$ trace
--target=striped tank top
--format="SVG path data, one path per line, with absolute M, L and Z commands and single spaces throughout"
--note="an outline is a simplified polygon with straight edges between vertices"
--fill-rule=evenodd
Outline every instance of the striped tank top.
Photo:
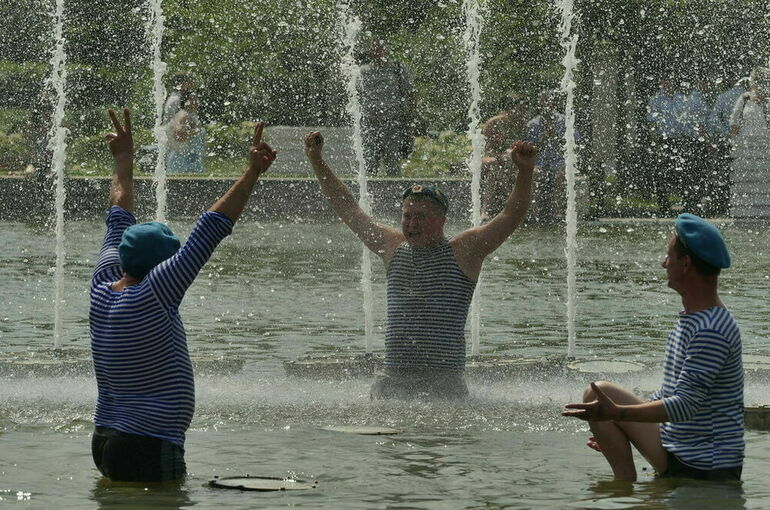
M 398 247 L 387 270 L 387 320 L 385 344 L 386 350 L 385 367 L 403 368 L 426 367 L 438 369 L 462 370 L 465 365 L 465 328 L 468 311 L 476 283 L 467 277 L 457 263 L 450 242 L 444 238 L 439 244 L 425 248 L 411 248 L 407 242 Z
M 662 400 L 670 421 L 661 424 L 661 441 L 664 448 L 677 455 L 682 462 L 697 469 L 710 470 L 742 466 L 744 451 L 744 375 L 740 331 L 731 313 L 723 307 L 713 307 L 690 314 L 682 314 L 669 336 L 666 348 L 663 386 L 649 398 Z

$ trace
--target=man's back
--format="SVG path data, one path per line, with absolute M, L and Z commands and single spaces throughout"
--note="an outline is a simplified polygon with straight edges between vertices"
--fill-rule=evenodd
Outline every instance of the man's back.
M 661 395 L 670 419 L 661 425 L 661 440 L 664 447 L 678 456 L 687 464 L 699 469 L 710 470 L 742 465 L 744 445 L 743 434 L 744 427 L 743 378 L 740 331 L 731 313 L 723 307 L 712 307 L 698 312 L 682 315 L 669 336 L 664 363 L 664 379 Z
M 160 438 L 183 447 L 185 433 L 194 413 L 194 382 L 184 329 L 177 309 L 187 289 L 218 243 L 231 231 L 232 221 L 218 213 L 204 213 L 183 247 L 173 256 L 158 265 L 137 284 L 120 291 L 113 290 L 112 283 L 119 279 L 122 273 L 117 249 L 124 231 L 135 222 L 134 216 L 119 207 L 112 207 L 108 215 L 108 228 L 92 280 L 89 318 L 94 367 L 99 392 L 94 425 L 116 429 L 122 432 Z

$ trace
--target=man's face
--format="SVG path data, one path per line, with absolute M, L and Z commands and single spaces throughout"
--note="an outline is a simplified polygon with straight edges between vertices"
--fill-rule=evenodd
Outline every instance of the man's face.
M 402 232 L 411 247 L 422 247 L 431 245 L 443 238 L 443 228 L 446 218 L 440 207 L 431 198 L 419 198 L 412 196 L 405 199 L 402 206 L 402 218 L 401 222 Z
M 681 287 L 682 280 L 684 275 L 684 261 L 688 258 L 686 255 L 680 256 L 674 247 L 676 239 L 676 236 L 672 236 L 669 241 L 667 248 L 666 255 L 661 262 L 662 267 L 666 269 L 668 282 L 667 283 L 669 287 L 678 292 Z

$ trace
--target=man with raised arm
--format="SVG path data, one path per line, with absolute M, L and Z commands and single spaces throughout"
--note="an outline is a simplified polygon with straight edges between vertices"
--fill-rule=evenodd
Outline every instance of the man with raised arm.
M 325 195 L 334 211 L 370 250 L 382 258 L 387 271 L 387 317 L 384 373 L 378 375 L 371 392 L 372 398 L 405 398 L 421 395 L 444 398 L 461 398 L 468 394 L 463 375 L 465 363 L 465 343 L 464 332 L 468 310 L 484 258 L 503 243 L 525 219 L 531 198 L 536 147 L 529 142 L 515 142 L 511 148 L 511 159 L 519 169 L 515 185 L 503 210 L 485 225 L 466 230 L 448 240 L 443 233 L 449 201 L 441 191 L 431 186 L 413 185 L 403 191 L 401 230 L 377 223 L 359 207 L 353 195 L 331 170 L 322 157 L 323 138 L 319 132 L 312 132 L 306 138 L 305 151 Z
M 588 421 L 593 435 L 586 444 L 604 455 L 617 480 L 635 481 L 636 473 L 631 446 L 635 446 L 660 476 L 719 481 L 740 480 L 744 453 L 744 420 L 742 351 L 740 332 L 732 314 L 726 309 L 717 292 L 717 280 L 721 269 L 730 267 L 730 256 L 721 234 L 713 225 L 692 214 L 681 214 L 675 221 L 675 233 L 670 239 L 662 266 L 666 269 L 669 286 L 681 296 L 684 309 L 668 338 L 664 362 L 663 386 L 644 402 L 625 389 L 607 382 L 592 383 L 583 394 L 583 403 L 569 404 L 562 414 Z
M 261 138 L 264 124 L 256 125 L 247 170 L 220 199 L 201 216 L 183 246 L 167 226 L 156 222 L 137 224 L 132 212 L 134 204 L 133 183 L 134 149 L 129 111 L 125 109 L 123 126 L 111 109 L 109 113 L 115 132 L 106 136 L 115 164 L 110 192 L 107 230 L 91 282 L 89 319 L 92 351 L 98 390 L 92 445 L 93 459 L 100 472 L 113 481 L 161 481 L 181 479 L 186 473 L 184 454 L 185 433 L 194 413 L 194 380 L 184 329 L 179 313 L 179 305 L 186 291 L 221 240 L 231 233 L 260 175 L 269 168 L 277 154 Z

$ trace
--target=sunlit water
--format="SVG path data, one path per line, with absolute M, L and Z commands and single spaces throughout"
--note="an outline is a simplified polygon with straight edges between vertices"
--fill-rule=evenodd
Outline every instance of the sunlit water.
M 90 430 L 96 390 L 92 377 L 0 378 L 0 502 L 27 508 L 274 508 L 287 506 L 320 508 L 769 508 L 770 492 L 765 482 L 770 472 L 770 444 L 765 433 L 749 431 L 743 486 L 664 483 L 645 470 L 635 485 L 612 483 L 603 458 L 583 445 L 588 430 L 583 423 L 558 416 L 562 404 L 579 399 L 583 383 L 565 375 L 544 382 L 523 380 L 483 384 L 471 380 L 468 403 L 369 402 L 369 380 L 313 381 L 285 376 L 281 362 L 307 355 L 364 351 L 358 241 L 338 224 L 241 223 L 219 249 L 189 291 L 181 310 L 193 356 L 212 353 L 246 362 L 238 374 L 197 377 L 197 410 L 186 442 L 189 477 L 181 488 L 144 488 L 103 485 L 90 457 Z M 660 263 L 670 224 L 583 224 L 579 226 L 577 356 L 657 362 L 679 306 L 678 297 L 666 287 Z M 481 354 L 532 356 L 565 354 L 567 337 L 563 310 L 566 297 L 562 229 L 527 227 L 517 232 L 485 265 L 485 291 L 481 304 Z M 46 349 L 52 344 L 51 268 L 56 263 L 49 232 L 41 227 L 4 223 L 1 236 L 0 337 L 3 352 Z M 769 234 L 763 229 L 728 224 L 724 227 L 736 264 L 722 278 L 722 296 L 741 324 L 746 353 L 770 354 L 767 297 L 770 293 Z M 71 222 L 67 227 L 66 301 L 63 346 L 87 349 L 88 277 L 103 234 L 103 222 Z M 244 474 L 318 479 L 319 487 L 303 493 L 244 493 L 206 488 L 209 477 Z M 381 351 L 384 310 L 384 271 L 379 264 L 374 270 L 375 350 Z M 351 435 L 321 430 L 328 425 L 378 425 L 402 429 L 403 434 L 388 437 Z M 746 403 L 766 403 L 767 383 L 750 380 Z M 653 389 L 658 377 L 656 370 L 621 381 L 632 387 Z M 178 234 L 188 234 L 192 220 L 170 222 Z

